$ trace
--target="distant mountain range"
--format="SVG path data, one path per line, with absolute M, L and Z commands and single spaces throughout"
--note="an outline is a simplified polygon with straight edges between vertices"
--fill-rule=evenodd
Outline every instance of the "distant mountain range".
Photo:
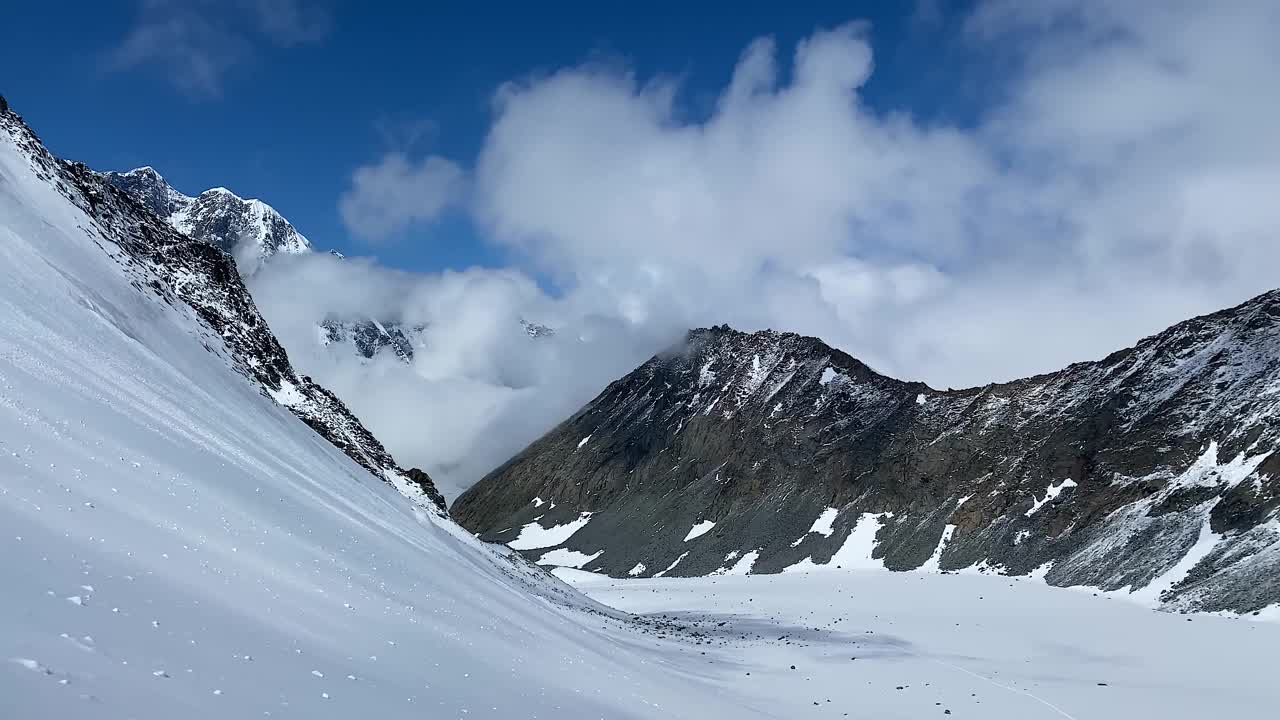
M 1080 585 L 1142 596 L 1172 609 L 1255 611 L 1280 600 L 1280 293 L 1273 291 L 1229 310 L 1189 320 L 1101 360 L 1022 380 L 950 392 L 889 378 L 817 339 L 773 331 L 742 333 L 724 326 L 692 331 L 683 343 L 649 360 L 458 498 L 451 509 L 455 519 L 487 540 L 510 542 L 531 557 L 620 577 L 877 568 L 1033 574 L 1056 586 Z

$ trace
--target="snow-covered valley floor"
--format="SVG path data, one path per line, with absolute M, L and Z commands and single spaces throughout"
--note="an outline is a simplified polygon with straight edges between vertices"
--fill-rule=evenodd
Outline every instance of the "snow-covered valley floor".
M 678 650 L 703 662 L 707 676 L 726 697 L 736 697 L 776 718 L 1074 718 L 1078 720 L 1112 718 L 1270 718 L 1280 709 L 1280 685 L 1274 677 L 1280 662 L 1280 624 L 1263 620 L 1163 613 L 1087 591 L 1052 588 L 1032 580 L 993 576 L 863 571 L 802 574 L 616 580 L 571 569 L 554 572 L 596 600 L 629 612 L 669 618 L 701 635 L 701 644 Z

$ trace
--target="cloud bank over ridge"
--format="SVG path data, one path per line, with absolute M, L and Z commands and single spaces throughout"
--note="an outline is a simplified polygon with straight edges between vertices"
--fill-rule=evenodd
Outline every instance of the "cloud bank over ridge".
M 590 63 L 508 83 L 495 92 L 489 136 L 475 161 L 387 157 L 357 171 L 342 204 L 350 231 L 366 238 L 434 218 L 446 204 L 463 203 L 486 238 L 513 257 L 511 268 L 422 276 L 320 257 L 283 264 L 254 282 L 266 315 L 303 368 L 334 388 L 402 459 L 448 474 L 458 488 L 474 480 L 688 327 L 725 322 L 744 329 L 771 327 L 817 335 L 887 373 L 947 388 L 1007 380 L 1105 354 L 1188 316 L 1226 306 L 1277 285 L 1280 167 L 1280 95 L 1265 90 L 1280 62 L 1280 9 L 1267 2 L 1122 4 L 1058 0 L 1035 4 L 995 1 L 979 5 L 963 28 L 977 55 L 995 46 L 1008 55 L 999 98 L 972 127 L 948 125 L 867 107 L 859 91 L 875 71 L 869 28 L 857 23 L 816 32 L 792 49 L 765 37 L 748 45 L 710 113 L 690 113 L 678 81 Z M 426 325 L 424 349 L 411 369 L 326 356 L 313 340 L 316 318 L 345 312 Z M 530 343 L 515 323 L 522 316 L 561 329 L 554 342 Z M 374 177 L 418 177 L 390 194 Z M 557 290 L 548 294 L 532 278 L 549 277 Z

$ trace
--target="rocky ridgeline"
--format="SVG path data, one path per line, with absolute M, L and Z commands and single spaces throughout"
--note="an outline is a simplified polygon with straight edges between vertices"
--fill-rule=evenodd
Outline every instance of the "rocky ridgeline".
M 948 392 L 886 377 L 814 338 L 770 331 L 748 334 L 721 327 L 691 331 L 684 343 L 648 361 L 457 499 L 451 511 L 458 522 L 487 539 L 509 542 L 528 530 L 554 527 L 525 553 L 617 576 L 681 575 L 863 567 L 978 571 L 1041 575 L 1050 584 L 1136 592 L 1171 609 L 1255 611 L 1280 598 L 1280 290 L 1233 308 L 1185 322 L 1104 359 L 1013 382 Z
M 103 173 L 102 178 L 108 183 L 128 193 L 154 214 L 182 233 L 217 247 L 236 258 L 239 271 L 246 276 L 253 274 L 269 259 L 279 253 L 300 254 L 313 251 L 310 242 L 302 235 L 275 209 L 256 199 L 245 200 L 225 188 L 213 188 L 193 197 L 178 192 L 155 170 L 149 166 L 121 173 L 113 172 Z
M 425 472 L 400 470 L 393 458 L 337 397 L 292 368 L 286 353 L 260 315 L 229 254 L 218 246 L 179 231 L 145 204 L 84 165 L 54 158 L 20 117 L 7 110 L 0 114 L 0 130 L 10 135 L 26 155 L 34 171 L 92 219 L 92 224 L 84 228 L 87 242 L 93 242 L 122 264 L 140 292 L 152 293 L 168 304 L 185 303 L 209 330 L 203 341 L 206 349 L 225 358 L 233 367 L 359 464 L 427 507 L 443 510 L 445 502 Z

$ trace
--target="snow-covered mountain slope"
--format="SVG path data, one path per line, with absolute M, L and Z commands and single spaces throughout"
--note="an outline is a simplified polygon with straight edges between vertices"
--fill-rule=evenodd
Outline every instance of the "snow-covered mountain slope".
M 133 284 L 169 304 L 181 301 L 194 310 L 204 325 L 221 339 L 219 344 L 204 340 L 208 351 L 225 356 L 226 361 L 358 463 L 423 502 L 443 508 L 443 499 L 423 473 L 421 484 L 405 482 L 405 472 L 396 466 L 394 459 L 337 397 L 293 369 L 285 352 L 260 316 L 229 255 L 209 244 L 174 230 L 86 167 L 53 158 L 17 115 L 7 114 L 0 120 L 0 128 L 24 159 L 33 177 L 56 188 L 65 202 L 93 220 L 84 230 L 99 247 L 109 248 L 131 275 Z
M 239 270 L 244 275 L 253 274 L 266 261 L 278 253 L 298 254 L 312 251 L 311 243 L 273 208 L 257 199 L 244 200 L 226 188 L 213 188 L 193 197 L 178 192 L 153 168 L 148 166 L 121 173 L 111 172 L 102 174 L 106 181 L 132 195 L 159 217 L 184 234 L 209 243 L 234 256 Z
M 748 334 L 721 327 L 691 332 L 685 344 L 650 360 L 456 500 L 451 512 L 464 526 L 492 540 L 510 541 L 532 527 L 562 527 L 588 516 L 583 526 L 525 553 L 614 575 L 702 575 L 734 569 L 763 573 L 856 567 L 957 569 L 976 566 L 1011 574 L 1045 573 L 1047 583 L 1123 590 L 1165 607 L 1253 612 L 1280 600 L 1280 290 L 1228 310 L 1188 321 L 1103 360 L 1008 384 L 946 392 L 885 377 L 816 339 L 771 331 Z M 715 524 L 693 539 L 689 530 Z
M 138 718 L 356 717 L 766 717 L 743 702 L 719 697 L 682 639 L 656 641 L 635 631 L 644 626 L 588 601 L 505 549 L 481 544 L 426 504 L 411 503 L 363 464 L 372 448 L 342 452 L 298 420 L 299 403 L 317 402 L 319 389 L 292 375 L 244 296 L 226 293 L 240 283 L 225 253 L 176 233 L 94 179 L 88 170 L 52 159 L 16 116 L 0 116 L 0 374 L 0 574 L 0 716 Z M 320 415 L 300 414 L 325 433 L 337 430 Z

